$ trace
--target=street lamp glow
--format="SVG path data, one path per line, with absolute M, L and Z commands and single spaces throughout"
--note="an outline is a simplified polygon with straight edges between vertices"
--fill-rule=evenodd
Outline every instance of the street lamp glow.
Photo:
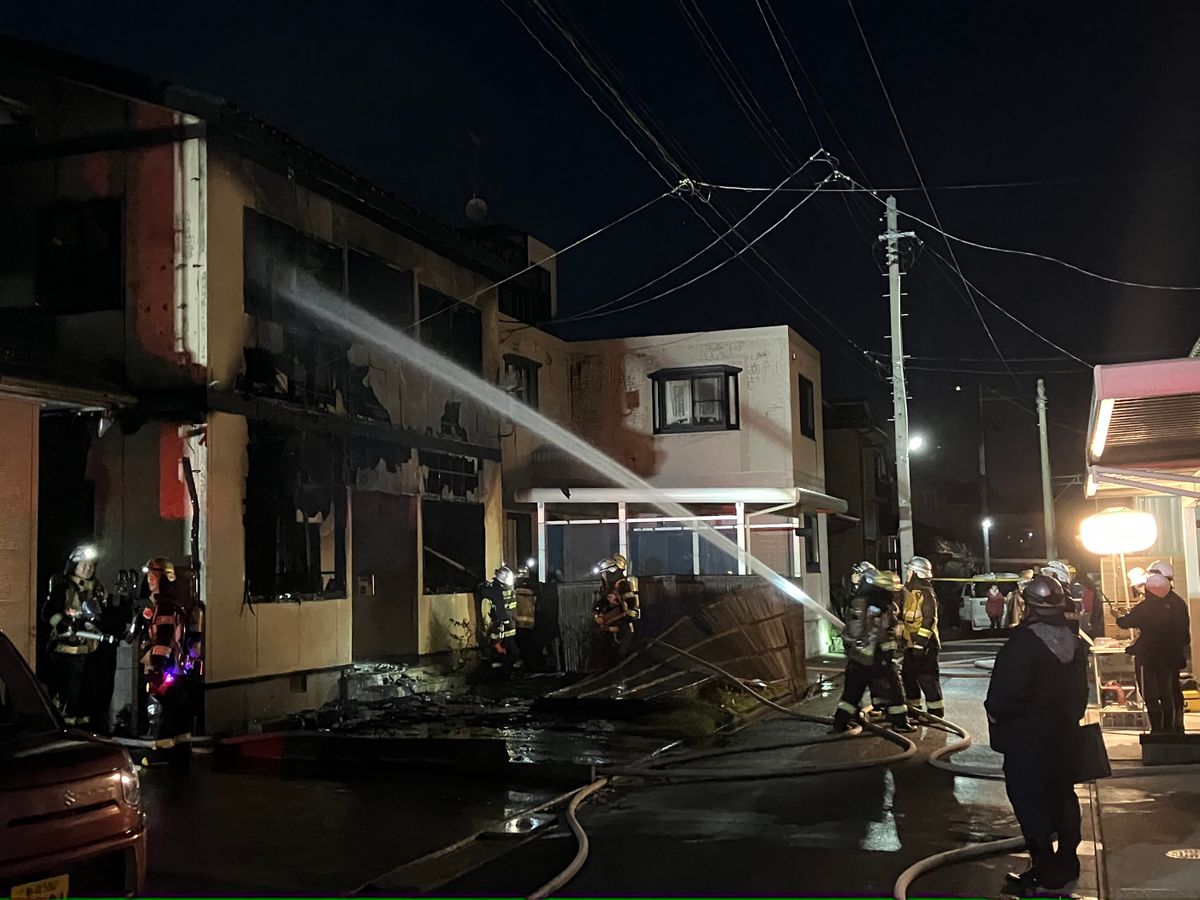
M 1112 507 L 1087 517 L 1081 522 L 1080 535 L 1082 542 L 1088 551 L 1097 555 L 1136 553 L 1147 549 L 1154 544 L 1157 538 L 1157 524 L 1153 515 L 1148 512 L 1121 507 Z
M 993 519 L 990 517 L 986 517 L 981 521 L 981 525 L 984 531 L 988 531 L 993 527 L 994 523 Z
M 921 452 L 925 445 L 925 436 L 919 433 L 910 434 L 908 448 L 910 453 L 917 453 Z

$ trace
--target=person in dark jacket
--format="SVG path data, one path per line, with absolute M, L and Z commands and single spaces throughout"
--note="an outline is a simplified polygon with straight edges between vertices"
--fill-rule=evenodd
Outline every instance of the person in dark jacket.
M 1079 877 L 1080 810 L 1074 787 L 1079 725 L 1088 701 L 1088 650 L 1068 622 L 1069 599 L 1056 579 L 1038 574 L 1024 588 L 1025 617 L 996 657 L 986 702 L 992 748 L 1003 754 L 1006 789 L 1030 853 L 1031 866 L 1025 873 L 1009 875 L 1025 896 L 1034 896 L 1042 889 L 1059 890 Z
M 1180 629 L 1183 647 L 1178 667 L 1179 673 L 1187 668 L 1188 646 L 1190 642 L 1190 618 L 1187 602 L 1174 591 L 1173 566 L 1167 561 L 1157 560 L 1151 564 L 1148 574 L 1160 574 L 1166 577 L 1171 585 L 1171 590 L 1164 599 L 1170 605 L 1177 620 L 1177 625 Z M 1185 733 L 1185 708 L 1182 681 L 1177 676 L 1174 683 L 1175 713 L 1175 732 Z
M 1139 628 L 1139 636 L 1128 649 L 1136 659 L 1139 688 L 1146 706 L 1152 734 L 1176 732 L 1178 678 L 1188 634 L 1186 607 L 1172 590 L 1170 580 L 1156 571 L 1147 578 L 1145 599 L 1116 621 L 1120 628 Z

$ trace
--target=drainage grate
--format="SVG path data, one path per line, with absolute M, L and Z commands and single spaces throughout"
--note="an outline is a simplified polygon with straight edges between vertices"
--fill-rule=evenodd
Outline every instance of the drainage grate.
M 1173 859 L 1200 860 L 1200 849 L 1194 848 L 1188 848 L 1184 849 L 1175 849 L 1167 851 L 1166 856 Z

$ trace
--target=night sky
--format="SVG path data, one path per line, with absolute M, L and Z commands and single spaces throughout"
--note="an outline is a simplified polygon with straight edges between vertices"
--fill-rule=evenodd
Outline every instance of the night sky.
M 446 222 L 465 225 L 464 204 L 476 192 L 490 205 L 491 217 L 561 247 L 664 191 L 665 185 L 499 1 L 138 4 L 111 2 L 6 4 L 0 30 L 221 95 Z M 1038 251 L 1128 281 L 1200 285 L 1200 102 L 1200 5 L 1176 3 L 861 3 L 855 7 L 945 229 L 984 243 Z M 901 188 L 900 207 L 933 221 L 847 5 L 771 1 L 808 77 L 792 68 L 818 135 L 797 98 L 754 0 L 674 0 L 595 2 L 544 0 L 630 103 L 644 105 L 643 120 L 693 179 L 740 185 L 776 185 L 790 170 L 750 125 L 693 33 L 688 19 L 731 59 L 785 159 L 804 159 L 823 145 L 852 176 L 879 188 Z M 1040 511 L 1033 376 L 1006 374 L 953 272 L 935 256 L 949 253 L 935 231 L 903 220 L 926 241 L 906 280 L 906 350 L 913 355 L 911 418 L 938 448 L 914 466 L 914 480 L 926 485 L 971 478 L 976 463 L 978 383 L 998 398 L 985 403 L 996 512 Z M 1200 331 L 1200 295 L 1117 287 L 1043 262 L 954 246 L 965 276 L 1011 313 L 1089 363 L 1185 355 Z M 886 353 L 887 307 L 877 245 L 879 205 L 860 193 L 816 196 L 758 245 L 798 290 L 862 347 Z M 826 397 L 869 397 L 883 417 L 890 409 L 888 389 L 850 346 L 784 287 L 789 307 L 736 260 L 694 286 L 633 311 L 561 326 L 568 338 L 788 323 L 823 350 Z M 671 198 L 560 259 L 560 314 L 573 313 L 612 299 L 663 272 L 708 243 L 713 236 L 681 200 Z M 1090 373 L 978 301 L 1001 349 L 1019 373 L 1046 371 L 1055 474 L 1082 472 Z M 631 134 L 634 130 L 589 78 L 574 52 L 526 0 L 508 2 Z M 744 228 L 752 236 L 779 219 L 801 194 L 774 197 Z M 725 214 L 741 216 L 760 195 L 714 193 L 712 203 Z M 720 247 L 658 289 L 720 260 Z M 812 185 L 826 170 L 811 165 L 792 185 Z M 660 169 L 671 171 L 641 135 L 638 144 Z M 942 186 L 996 184 L 1006 186 L 949 190 Z

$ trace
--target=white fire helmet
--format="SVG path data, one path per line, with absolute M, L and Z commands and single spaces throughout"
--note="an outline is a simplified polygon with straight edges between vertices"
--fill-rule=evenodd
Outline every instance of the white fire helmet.
M 1070 571 L 1066 563 L 1061 560 L 1056 559 L 1048 562 L 1041 570 L 1041 574 L 1055 578 L 1062 585 L 1067 585 L 1071 583 L 1071 576 Z
M 1148 568 L 1148 573 L 1153 574 L 1160 574 L 1173 581 L 1174 576 L 1173 567 L 1170 563 L 1163 560 L 1155 560 Z
M 1145 585 L 1149 574 L 1146 569 L 1139 567 L 1133 567 L 1127 571 L 1127 579 L 1130 586 L 1134 588 L 1139 588 Z
M 906 567 L 906 571 L 909 577 L 914 575 L 922 579 L 931 579 L 933 576 L 933 568 L 931 562 L 926 558 L 922 556 L 914 556 L 909 561 Z

